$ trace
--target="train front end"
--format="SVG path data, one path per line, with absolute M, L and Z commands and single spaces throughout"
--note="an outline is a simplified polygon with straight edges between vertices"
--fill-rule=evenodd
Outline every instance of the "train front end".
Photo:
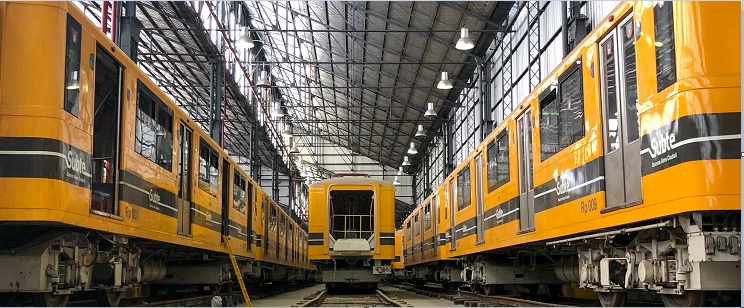
M 339 286 L 358 284 L 372 287 L 392 274 L 392 263 L 395 257 L 394 208 L 395 204 L 394 187 L 389 183 L 358 175 L 349 175 L 316 182 L 310 186 L 309 199 L 309 259 L 318 265 L 322 272 L 323 281 L 329 289 Z

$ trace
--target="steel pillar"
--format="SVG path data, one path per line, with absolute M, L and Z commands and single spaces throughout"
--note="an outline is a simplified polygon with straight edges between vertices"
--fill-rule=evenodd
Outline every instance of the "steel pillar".
M 222 94 L 222 86 L 223 66 L 221 62 L 214 62 L 211 64 L 210 97 L 210 108 L 209 129 L 210 137 L 222 146 L 224 147 L 223 140 L 223 134 L 222 129 L 223 125 L 222 104 L 223 99 Z
M 119 32 L 119 46 L 126 55 L 136 63 L 137 61 L 137 48 L 140 40 L 139 33 L 143 27 L 136 17 L 136 1 L 127 1 L 125 4 L 125 15 L 118 19 L 120 23 Z M 115 14 L 120 13 L 116 11 Z

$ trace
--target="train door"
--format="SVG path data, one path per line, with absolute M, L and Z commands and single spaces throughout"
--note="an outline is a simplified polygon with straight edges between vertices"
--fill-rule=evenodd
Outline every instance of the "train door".
M 633 20 L 631 15 L 620 23 L 620 27 L 612 31 L 600 43 L 600 72 L 603 92 L 602 96 L 605 158 L 606 208 L 611 208 L 639 204 L 641 200 L 641 165 L 637 94 L 637 85 Z
M 179 180 L 179 187 L 177 199 L 178 219 L 178 234 L 183 235 L 190 235 L 192 205 L 191 200 L 191 189 L 192 177 L 190 168 L 191 162 L 191 152 L 192 132 L 184 123 L 180 123 L 179 134 L 179 143 L 180 155 L 178 168 Z
M 263 253 L 264 255 L 268 255 L 268 241 L 269 239 L 268 234 L 269 230 L 269 226 L 272 220 L 272 219 L 269 215 L 270 211 L 269 206 L 270 208 L 266 195 L 264 195 L 262 201 L 262 207 L 264 220 L 263 225 L 264 228 L 262 237 Z
M 453 178 L 449 183 L 449 197 L 450 219 L 450 227 L 451 241 L 451 245 L 450 249 L 452 250 L 456 249 L 456 220 L 455 218 L 456 206 L 455 202 L 456 198 L 456 186 Z
M 475 163 L 475 172 L 476 208 L 476 237 L 477 235 L 476 245 L 483 244 L 485 240 L 484 235 L 484 217 L 483 186 L 483 165 L 482 156 L 480 152 L 476 154 Z
M 230 175 L 230 167 L 229 162 L 225 159 L 223 159 L 222 166 L 222 194 L 221 192 L 222 200 L 222 206 L 221 235 L 225 236 L 229 235 L 229 212 L 230 208 L 229 203 L 229 189 L 230 185 L 229 181 Z
M 433 196 L 431 210 L 432 215 L 431 219 L 432 223 L 432 245 L 433 247 L 432 252 L 432 256 L 438 255 L 439 243 L 438 225 L 439 219 L 439 210 L 440 202 L 438 192 Z
M 246 217 L 247 221 L 246 224 L 247 230 L 246 230 L 247 252 L 252 250 L 251 246 L 253 237 L 253 223 L 252 225 L 253 217 L 253 213 L 255 206 L 256 208 L 256 203 L 254 193 L 254 188 L 251 182 L 247 182 L 246 189 L 247 194 L 246 199 L 248 204 L 246 208 Z
M 534 201 L 533 168 L 532 161 L 533 154 L 532 145 L 532 122 L 531 109 L 528 108 L 525 112 L 520 115 L 517 121 L 517 133 L 519 172 L 520 216 L 520 232 L 525 232 L 534 231 L 534 214 L 535 216 Z
M 119 215 L 117 207 L 118 191 L 117 183 L 119 166 L 121 114 L 121 95 L 122 71 L 119 63 L 103 48 L 97 45 L 95 69 L 94 108 L 93 148 L 93 163 L 91 201 L 91 211 L 103 214 Z

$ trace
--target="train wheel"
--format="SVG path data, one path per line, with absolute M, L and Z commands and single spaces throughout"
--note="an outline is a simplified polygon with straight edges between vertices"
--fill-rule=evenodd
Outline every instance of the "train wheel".
M 661 296 L 662 300 L 667 307 L 699 307 L 704 305 L 705 301 L 705 292 L 701 291 L 686 291 L 681 295 L 674 295 L 662 294 Z
M 69 299 L 69 295 L 65 294 L 66 295 L 56 295 L 49 293 L 37 293 L 33 295 L 34 306 L 45 307 L 63 307 L 67 306 Z
M 627 292 L 600 292 L 597 293 L 599 301 L 603 307 L 619 307 L 624 306 L 625 301 L 627 297 Z
M 500 288 L 499 285 L 493 284 L 488 284 L 483 286 L 484 294 L 487 296 L 495 295 Z
M 117 307 L 119 304 L 123 296 L 123 292 L 107 291 L 100 290 L 102 291 L 97 291 L 97 300 L 98 304 L 102 307 Z

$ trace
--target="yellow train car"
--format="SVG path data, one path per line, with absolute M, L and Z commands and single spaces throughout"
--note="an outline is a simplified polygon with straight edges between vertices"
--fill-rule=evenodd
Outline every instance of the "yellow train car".
M 342 285 L 362 283 L 375 288 L 378 282 L 392 275 L 392 264 L 395 257 L 395 229 L 394 225 L 395 189 L 391 183 L 373 179 L 365 175 L 350 174 L 316 182 L 310 185 L 308 200 L 308 259 L 318 265 L 324 282 L 329 289 Z
M 404 265 L 403 260 L 403 230 L 395 230 L 395 256 L 392 265 L 392 272 L 393 270 L 392 280 L 395 281 L 402 280 L 406 278 Z
M 260 215 L 263 192 L 238 165 L 73 4 L 65 2 L 2 2 L 0 6 L 0 138 L 0 252 L 0 292 L 17 292 L 33 294 L 37 305 L 65 305 L 71 293 L 90 290 L 98 293 L 100 305 L 117 305 L 125 291 L 153 284 L 193 284 L 217 286 L 231 281 L 223 235 L 228 238 L 246 275 L 261 275 L 256 262 L 263 260 L 294 270 L 311 271 L 315 267 L 305 260 L 263 258 L 260 240 L 265 217 Z M 292 249 L 306 249 L 297 245 L 306 233 L 294 231 L 300 238 L 289 240 Z M 292 220 L 290 230 L 300 230 Z
M 445 180 L 435 194 L 446 194 L 438 212 L 450 215 L 441 222 L 439 238 L 444 239 L 438 260 L 458 258 L 462 281 L 489 295 L 504 285 L 522 285 L 534 291 L 540 283 L 549 285 L 553 291 L 566 282 L 596 291 L 603 306 L 622 306 L 629 292 L 657 292 L 667 306 L 704 306 L 707 294 L 740 290 L 741 169 L 740 11 L 737 3 L 713 2 L 623 2 L 593 30 L 475 150 Z M 428 197 L 407 219 L 414 219 L 430 201 Z M 411 247 L 422 246 L 426 238 L 413 239 Z M 419 260 L 406 259 L 405 267 Z

